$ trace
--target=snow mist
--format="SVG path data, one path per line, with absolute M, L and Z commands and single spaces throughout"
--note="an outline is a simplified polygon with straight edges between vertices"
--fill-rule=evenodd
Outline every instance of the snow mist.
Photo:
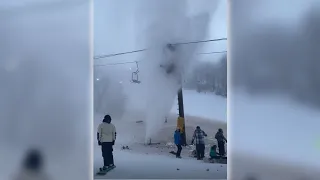
M 192 17 L 188 17 L 187 14 L 185 2 L 181 1 L 175 1 L 171 3 L 159 1 L 155 5 L 153 1 L 152 6 L 154 7 L 158 7 L 153 9 L 153 16 L 149 17 L 153 23 L 147 29 L 144 34 L 145 43 L 148 50 L 141 59 L 141 77 L 142 81 L 141 85 L 144 91 L 141 91 L 141 97 L 145 97 L 146 103 L 146 133 L 145 142 L 149 143 L 152 136 L 160 130 L 175 101 L 176 95 L 180 87 L 184 75 L 189 72 L 191 65 L 195 60 L 194 56 L 200 44 L 175 45 L 171 48 L 167 45 L 183 42 L 202 40 L 206 37 L 209 23 L 209 14 L 206 13 Z M 174 69 L 168 73 L 166 68 L 160 66 L 174 65 Z M 166 8 L 166 14 L 163 13 Z

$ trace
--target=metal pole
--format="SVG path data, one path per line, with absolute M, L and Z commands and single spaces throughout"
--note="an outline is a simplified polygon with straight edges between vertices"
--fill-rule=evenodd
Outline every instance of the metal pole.
M 181 87 L 178 92 L 178 104 L 179 112 L 179 116 L 182 120 L 183 121 L 182 124 L 182 145 L 185 146 L 187 145 L 186 140 L 185 122 L 184 117 L 184 109 L 183 98 L 183 94 L 182 87 Z

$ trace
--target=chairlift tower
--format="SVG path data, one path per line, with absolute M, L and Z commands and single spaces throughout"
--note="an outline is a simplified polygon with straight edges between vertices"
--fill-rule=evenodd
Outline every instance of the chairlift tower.
M 180 129 L 182 137 L 182 145 L 185 146 L 187 145 L 186 140 L 186 135 L 184 111 L 183 94 L 182 88 L 183 80 L 181 73 L 180 76 L 180 85 L 181 85 L 180 89 L 179 89 L 177 94 L 178 100 L 178 106 L 179 116 L 177 120 L 177 127 Z M 168 44 L 167 47 L 171 52 L 176 51 L 176 46 L 172 45 L 173 44 Z M 167 69 L 167 73 L 172 73 L 170 72 L 174 71 L 174 66 L 168 66 Z
M 186 131 L 185 127 L 184 110 L 183 97 L 182 84 L 181 87 L 178 92 L 178 108 L 179 112 L 178 123 L 177 121 L 179 127 L 179 123 L 182 129 L 182 145 L 185 146 L 187 145 L 186 140 Z

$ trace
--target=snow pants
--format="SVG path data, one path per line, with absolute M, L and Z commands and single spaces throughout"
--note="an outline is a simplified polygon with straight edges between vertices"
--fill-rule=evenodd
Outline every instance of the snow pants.
M 220 156 L 224 156 L 226 154 L 225 149 L 225 142 L 223 141 L 218 141 L 218 145 L 219 153 Z
M 182 146 L 180 144 L 175 146 L 177 146 L 177 149 L 176 156 L 179 157 L 181 156 Z
M 104 166 L 108 166 L 112 164 L 114 164 L 113 153 L 113 143 L 111 142 L 105 142 L 101 143 L 102 152 L 102 156 L 104 161 Z
M 204 158 L 205 145 L 203 144 L 196 144 L 197 158 L 198 159 Z

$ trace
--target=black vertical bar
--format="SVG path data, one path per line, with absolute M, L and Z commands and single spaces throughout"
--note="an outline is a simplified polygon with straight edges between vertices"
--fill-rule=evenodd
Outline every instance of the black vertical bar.
M 181 87 L 178 92 L 178 101 L 179 113 L 179 117 L 183 118 L 184 119 L 184 108 L 183 97 L 183 92 Z M 186 140 L 185 124 L 185 120 L 184 120 L 183 121 L 183 126 L 182 141 L 182 145 L 186 146 L 187 145 Z

